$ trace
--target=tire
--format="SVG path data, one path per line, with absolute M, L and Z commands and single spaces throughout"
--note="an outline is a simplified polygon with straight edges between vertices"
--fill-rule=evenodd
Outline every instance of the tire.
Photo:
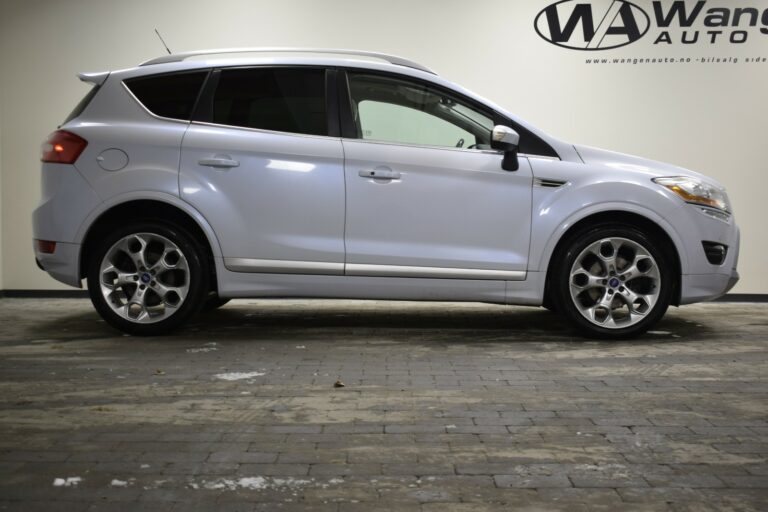
M 129 334 L 141 336 L 163 335 L 169 333 L 199 311 L 208 292 L 208 271 L 203 249 L 183 230 L 173 225 L 150 222 L 138 222 L 115 230 L 104 239 L 88 257 L 87 270 L 88 289 L 93 306 L 108 324 Z
M 570 236 L 553 262 L 553 278 L 551 289 L 556 310 L 567 317 L 584 336 L 600 339 L 629 339 L 644 333 L 663 317 L 672 299 L 674 284 L 673 254 L 647 232 L 630 225 L 602 224 L 582 230 Z
M 554 314 L 558 314 L 558 313 L 555 301 L 554 301 L 550 298 L 548 294 L 545 298 L 542 304 L 542 308 L 543 308 L 550 312 Z
M 212 311 L 217 309 L 223 306 L 228 303 L 232 299 L 226 298 L 222 298 L 215 294 L 216 293 L 212 293 L 203 301 L 202 311 Z

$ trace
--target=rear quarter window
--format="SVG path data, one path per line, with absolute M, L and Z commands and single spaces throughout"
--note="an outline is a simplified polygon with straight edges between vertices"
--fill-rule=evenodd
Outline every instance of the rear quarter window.
M 158 116 L 172 119 L 189 120 L 208 71 L 177 73 L 133 78 L 124 81 L 125 85 L 142 105 L 153 114 Z

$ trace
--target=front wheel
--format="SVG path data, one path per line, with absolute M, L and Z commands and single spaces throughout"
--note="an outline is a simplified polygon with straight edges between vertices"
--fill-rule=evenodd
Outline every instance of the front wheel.
M 641 230 L 631 226 L 601 225 L 582 231 L 569 238 L 564 249 L 556 259 L 554 267 L 553 297 L 558 311 L 564 314 L 588 337 L 606 339 L 626 339 L 642 334 L 662 318 L 670 304 L 673 290 L 673 267 L 671 257 L 653 237 Z
M 111 325 L 129 334 L 146 336 L 166 334 L 177 327 L 199 309 L 208 289 L 207 272 L 201 250 L 191 237 L 177 227 L 151 223 L 137 223 L 117 230 L 106 237 L 89 257 L 87 273 L 88 287 L 92 303 L 101 316 Z

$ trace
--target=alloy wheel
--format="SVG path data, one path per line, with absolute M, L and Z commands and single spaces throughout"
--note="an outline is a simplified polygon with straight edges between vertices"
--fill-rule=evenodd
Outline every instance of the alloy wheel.
M 653 309 L 659 298 L 661 287 L 661 277 L 658 264 L 649 251 L 640 244 L 630 239 L 618 237 L 602 238 L 584 248 L 574 261 L 569 274 L 569 286 L 571 299 L 579 312 L 592 324 L 611 329 L 620 329 L 635 325 L 644 319 Z
M 116 314 L 129 321 L 143 324 L 154 323 L 165 319 L 174 314 L 184 302 L 188 295 L 190 284 L 190 272 L 187 258 L 177 245 L 166 237 L 157 234 L 142 232 L 125 236 L 112 245 L 102 260 L 99 272 L 100 289 L 105 301 Z

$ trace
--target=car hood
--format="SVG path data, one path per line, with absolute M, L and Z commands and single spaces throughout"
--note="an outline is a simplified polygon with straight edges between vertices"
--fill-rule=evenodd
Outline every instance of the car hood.
M 646 174 L 649 178 L 667 176 L 686 176 L 699 179 L 723 189 L 723 186 L 715 180 L 703 174 L 681 167 L 632 155 L 581 145 L 573 145 L 585 164 L 609 167 L 617 171 L 638 174 Z

